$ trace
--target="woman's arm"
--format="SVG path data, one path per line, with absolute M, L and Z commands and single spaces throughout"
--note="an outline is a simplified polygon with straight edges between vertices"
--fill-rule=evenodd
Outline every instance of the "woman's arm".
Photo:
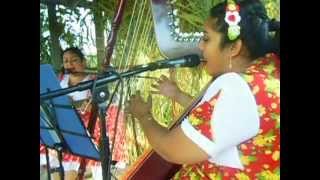
M 150 144 L 153 148 L 161 157 L 170 162 L 178 164 L 191 164 L 200 162 L 206 160 L 209 156 L 197 145 L 190 139 L 185 135 L 180 126 L 170 131 L 167 129 L 159 125 L 153 118 L 151 114 L 143 117 L 139 118 L 139 121 L 145 134 L 147 137 Z
M 156 82 L 158 83 L 151 86 L 157 90 L 151 91 L 154 94 L 160 94 L 164 96 L 168 97 L 177 102 L 184 107 L 187 107 L 191 102 L 193 98 L 193 97 L 179 89 L 179 88 L 175 82 L 168 79 L 166 76 L 162 75 L 161 75 L 160 79 Z
M 149 96 L 147 104 L 144 102 L 139 93 L 131 97 L 127 111 L 139 120 L 141 126 L 150 144 L 153 148 L 161 157 L 170 162 L 181 164 L 189 164 L 199 162 L 208 159 L 208 155 L 200 148 L 187 137 L 183 132 L 180 126 L 170 131 L 166 128 L 158 124 L 154 119 L 150 111 L 152 107 L 151 96 Z

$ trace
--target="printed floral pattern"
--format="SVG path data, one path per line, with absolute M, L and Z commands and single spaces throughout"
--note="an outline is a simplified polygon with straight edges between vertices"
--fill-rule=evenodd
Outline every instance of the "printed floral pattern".
M 192 110 L 188 119 L 191 125 L 192 125 L 204 135 L 208 138 L 212 140 L 213 140 L 213 134 L 212 129 L 210 123 L 212 117 L 213 109 L 217 100 L 219 96 L 221 91 L 220 91 L 208 101 L 203 102 L 203 103 Z
M 245 168 L 244 170 L 241 170 L 228 167 L 219 166 L 209 162 L 210 161 L 204 161 L 200 163 L 189 165 L 183 165 L 179 172 L 174 175 L 173 179 L 192 180 L 230 180 L 250 180 L 254 179 L 269 180 L 280 180 L 280 174 L 280 118 L 280 62 L 278 58 L 275 54 L 268 54 L 267 56 L 255 62 L 248 68 L 246 72 L 241 75 L 249 85 L 256 99 L 260 120 L 260 129 L 258 135 L 237 146 L 241 154 L 240 159 Z M 212 135 L 210 124 L 209 114 L 213 113 L 214 103 L 212 104 L 205 102 L 192 111 L 189 119 L 190 123 L 204 135 L 212 140 Z M 216 101 L 219 96 L 215 96 L 212 98 Z

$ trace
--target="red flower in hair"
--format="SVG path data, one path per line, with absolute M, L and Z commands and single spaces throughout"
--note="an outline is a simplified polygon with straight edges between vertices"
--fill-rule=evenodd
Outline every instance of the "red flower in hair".
M 234 22 L 236 19 L 235 15 L 231 14 L 233 15 L 228 16 L 228 20 Z

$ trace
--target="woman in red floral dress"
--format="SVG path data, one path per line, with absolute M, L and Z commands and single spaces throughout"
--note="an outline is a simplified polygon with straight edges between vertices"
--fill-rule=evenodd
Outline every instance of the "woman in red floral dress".
M 247 0 L 238 2 L 230 1 L 219 4 L 212 8 L 209 17 L 204 25 L 204 35 L 199 45 L 205 62 L 203 65 L 207 73 L 211 75 L 214 79 L 208 87 L 200 101 L 179 126 L 170 131 L 160 126 L 154 120 L 151 112 L 152 106 L 152 100 L 150 95 L 147 102 L 143 101 L 139 94 L 132 96 L 128 106 L 127 111 L 139 120 L 150 144 L 158 154 L 168 161 L 182 165 L 181 169 L 171 179 L 237 179 L 245 180 L 258 179 L 280 179 L 280 130 L 280 61 L 274 52 L 278 52 L 273 36 L 269 35 L 271 24 L 267 17 L 265 9 L 259 0 Z M 162 76 L 158 82 L 152 86 L 157 89 L 154 93 L 164 95 L 174 99 L 185 107 L 192 100 L 190 96 L 182 92 L 175 83 Z

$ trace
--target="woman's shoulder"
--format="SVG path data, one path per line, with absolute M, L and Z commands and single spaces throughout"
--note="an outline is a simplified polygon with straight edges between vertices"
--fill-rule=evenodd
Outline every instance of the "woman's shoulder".
M 212 83 L 212 86 L 214 83 L 214 85 L 222 87 L 228 86 L 228 85 L 241 82 L 242 81 L 242 77 L 238 73 L 234 72 L 227 72 L 229 73 L 225 73 L 216 78 Z
M 233 72 L 229 72 L 221 75 L 214 80 L 210 85 L 208 88 L 207 92 L 209 92 L 214 93 L 220 91 L 218 90 L 222 90 L 223 92 L 236 91 L 234 90 L 239 91 L 244 88 L 246 88 L 247 84 L 245 80 L 237 73 Z

